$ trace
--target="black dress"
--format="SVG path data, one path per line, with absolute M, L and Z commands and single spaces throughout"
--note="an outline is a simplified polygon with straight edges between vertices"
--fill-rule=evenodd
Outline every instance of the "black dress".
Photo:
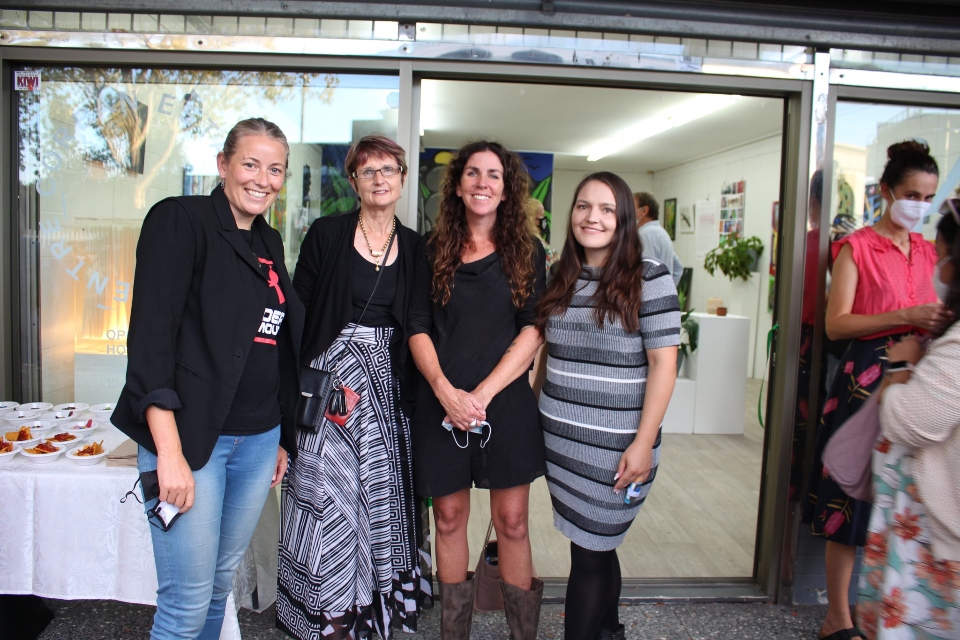
M 412 423 L 415 482 L 418 494 L 425 496 L 444 496 L 472 486 L 489 489 L 507 488 L 528 484 L 545 473 L 545 453 L 537 403 L 525 372 L 492 399 L 486 412 L 491 428 L 489 441 L 481 448 L 481 436 L 457 431 L 453 435 L 440 425 L 446 413 L 427 382 L 420 376 Z M 414 294 L 407 334 L 427 333 L 432 338 L 442 371 L 455 388 L 471 391 L 494 369 L 523 327 L 535 324 L 537 302 L 545 287 L 545 254 L 541 244 L 536 241 L 534 258 L 535 279 L 533 291 L 522 308 L 516 308 L 512 302 L 510 285 L 498 253 L 461 265 L 455 272 L 450 301 L 442 308 L 430 300 L 432 269 L 425 238 L 421 243 L 417 259 Z

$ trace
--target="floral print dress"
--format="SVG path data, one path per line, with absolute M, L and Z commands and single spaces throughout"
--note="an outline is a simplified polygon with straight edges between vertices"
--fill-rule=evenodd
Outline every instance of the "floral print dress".
M 960 562 L 938 561 L 933 557 L 928 517 L 913 477 L 913 458 L 908 447 L 881 438 L 876 447 L 873 460 L 874 490 L 874 506 L 869 524 L 860 581 L 860 599 L 857 609 L 859 626 L 872 640 L 919 640 L 960 638 Z

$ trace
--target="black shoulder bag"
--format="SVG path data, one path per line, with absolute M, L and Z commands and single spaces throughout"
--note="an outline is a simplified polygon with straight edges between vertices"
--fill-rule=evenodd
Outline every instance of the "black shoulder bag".
M 344 386 L 339 376 L 338 364 L 363 317 L 368 306 L 376 291 L 384 269 L 380 269 L 369 298 L 340 354 L 332 364 L 326 365 L 333 371 L 318 369 L 308 366 L 302 366 L 300 370 L 300 386 L 301 392 L 298 402 L 296 415 L 298 427 L 313 432 L 317 432 L 325 418 L 343 425 L 360 397 L 354 391 Z M 394 230 L 386 250 L 384 264 L 388 260 L 396 234 Z

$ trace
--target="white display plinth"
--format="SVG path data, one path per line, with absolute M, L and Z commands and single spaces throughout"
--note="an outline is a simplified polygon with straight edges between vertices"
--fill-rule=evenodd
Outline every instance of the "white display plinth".
M 693 313 L 699 324 L 698 350 L 692 355 L 696 358 L 695 375 L 695 401 L 693 434 L 742 434 L 744 430 L 744 419 L 748 365 L 750 322 L 748 317 L 730 315 L 723 317 L 701 313 Z
M 663 421 L 663 433 L 694 434 L 695 405 L 696 383 L 692 379 L 679 377 L 676 381 L 675 387 Z

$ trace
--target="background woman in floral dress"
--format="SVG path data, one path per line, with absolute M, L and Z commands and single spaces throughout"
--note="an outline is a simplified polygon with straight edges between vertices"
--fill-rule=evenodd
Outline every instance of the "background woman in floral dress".
M 847 418 L 855 412 L 881 383 L 883 356 L 888 345 L 917 330 L 929 331 L 942 324 L 942 306 L 937 302 L 931 279 L 937 259 L 933 245 L 912 230 L 919 224 L 937 189 L 938 167 L 925 142 L 907 141 L 889 146 L 888 160 L 880 180 L 880 191 L 888 207 L 880 220 L 832 244 L 835 259 L 825 321 L 826 333 L 831 340 L 850 340 L 824 403 L 802 520 L 812 525 L 813 534 L 827 539 L 825 558 L 829 610 L 819 633 L 822 640 L 846 640 L 861 635 L 854 629 L 849 607 L 848 594 L 857 547 L 864 545 L 871 504 L 848 497 L 822 465 L 821 455 L 828 439 Z
M 869 638 L 877 640 L 915 640 L 960 638 L 960 365 L 960 279 L 955 276 L 960 268 L 960 198 L 947 202 L 947 213 L 938 226 L 937 248 L 940 260 L 932 282 L 954 319 L 941 336 L 930 343 L 925 355 L 920 342 L 910 337 L 889 349 L 890 367 L 880 388 L 882 437 L 874 455 L 874 510 L 870 521 L 861 580 L 857 620 Z

